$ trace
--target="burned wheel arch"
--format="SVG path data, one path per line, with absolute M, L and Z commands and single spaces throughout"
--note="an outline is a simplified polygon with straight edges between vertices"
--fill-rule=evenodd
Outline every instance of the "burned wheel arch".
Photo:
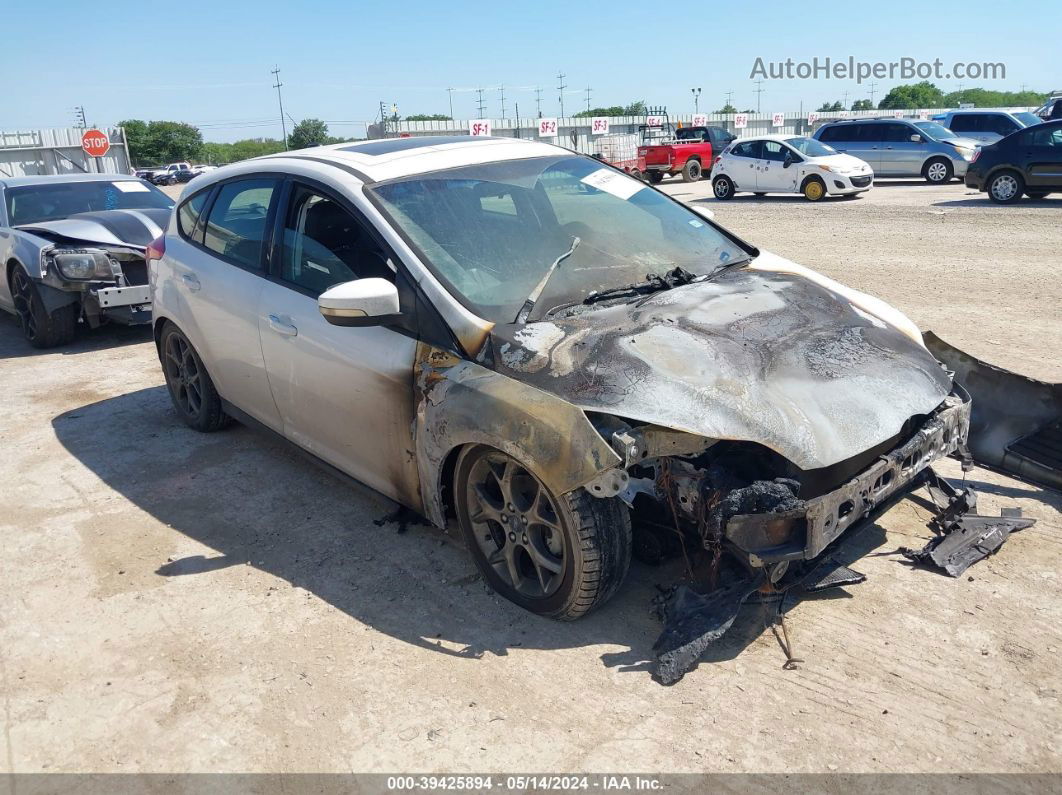
M 561 495 L 588 484 L 603 471 L 617 467 L 622 462 L 579 408 L 560 398 L 425 343 L 418 344 L 414 376 L 417 405 L 414 432 L 424 515 L 440 527 L 445 525 L 444 476 L 447 461 L 455 450 L 467 444 L 483 444 L 504 452 L 532 470 L 554 494 Z

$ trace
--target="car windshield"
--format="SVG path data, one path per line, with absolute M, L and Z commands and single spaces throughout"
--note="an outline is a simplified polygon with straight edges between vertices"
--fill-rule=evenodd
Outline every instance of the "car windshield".
M 13 226 L 60 219 L 79 213 L 115 209 L 169 209 L 173 207 L 174 201 L 157 188 L 141 180 L 130 179 L 110 181 L 89 181 L 62 183 L 46 183 L 9 188 L 6 192 L 6 201 L 9 224 Z
M 801 137 L 785 139 L 787 144 L 802 154 L 809 157 L 823 157 L 838 154 L 837 150 L 813 138 Z
M 953 131 L 937 122 L 923 120 L 912 122 L 921 132 L 934 139 L 940 140 L 957 137 Z
M 555 269 L 536 304 L 532 319 L 561 304 L 581 300 L 591 292 L 643 281 L 649 273 L 663 274 L 679 266 L 697 276 L 708 276 L 725 266 L 749 259 L 748 253 L 691 210 L 631 177 L 585 156 L 566 155 L 481 164 L 414 176 L 372 187 L 371 192 L 392 222 L 416 246 L 426 263 L 460 301 L 484 318 L 500 323 L 511 323 L 552 264 L 580 238 L 575 250 Z
M 1012 114 L 1016 119 L 1026 127 L 1032 126 L 1041 122 L 1043 120 L 1034 114 L 1029 112 L 1017 112 Z

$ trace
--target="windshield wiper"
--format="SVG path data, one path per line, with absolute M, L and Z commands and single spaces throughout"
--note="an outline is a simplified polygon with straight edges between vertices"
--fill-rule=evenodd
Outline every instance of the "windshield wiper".
M 582 240 L 577 236 L 573 236 L 569 249 L 555 259 L 546 271 L 542 278 L 525 301 L 517 316 L 517 322 L 526 323 L 529 315 L 551 276 L 562 262 L 573 254 Z
M 662 275 L 652 273 L 646 274 L 645 281 L 591 292 L 583 299 L 582 303 L 588 305 L 610 298 L 625 295 L 648 295 L 656 292 L 705 280 L 708 276 L 697 276 L 677 265 L 673 270 L 666 272 Z

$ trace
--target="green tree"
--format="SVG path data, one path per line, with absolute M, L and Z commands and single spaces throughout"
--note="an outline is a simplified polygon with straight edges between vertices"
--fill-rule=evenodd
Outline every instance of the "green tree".
M 977 107 L 1034 107 L 1043 104 L 1048 98 L 1048 94 L 1032 91 L 1021 91 L 1017 92 L 1003 91 L 996 91 L 980 88 L 973 88 L 958 92 L 950 92 L 944 96 L 944 107 L 954 107 L 962 103 L 971 103 Z
M 873 103 L 868 99 L 855 100 L 850 110 L 856 111 L 873 110 Z
M 328 128 L 326 123 L 319 119 L 312 118 L 302 120 L 294 126 L 288 138 L 289 148 L 294 149 L 301 149 L 313 146 L 322 145 L 328 142 Z
M 824 102 L 822 106 L 818 108 L 818 112 L 837 112 L 844 109 L 843 102 L 837 101 L 832 103 Z
M 130 157 L 134 165 L 146 165 L 153 164 L 154 157 L 150 147 L 148 132 L 148 125 L 145 121 L 137 119 L 130 119 L 119 122 L 118 126 L 124 129 Z
M 447 121 L 452 120 L 452 117 L 444 114 L 415 114 L 413 115 L 404 117 L 403 121 Z
M 715 112 L 722 114 L 735 114 L 738 112 L 736 108 L 732 104 L 728 103 L 721 108 Z
M 945 99 L 943 92 L 935 85 L 927 81 L 923 81 L 915 84 L 901 85 L 893 87 L 879 103 L 878 109 L 911 109 L 944 107 Z
M 196 127 L 182 122 L 164 121 L 150 121 L 147 127 L 148 146 L 151 156 L 160 163 L 198 159 L 203 143 L 201 133 Z
M 642 101 L 636 101 L 629 104 L 625 107 L 622 115 L 627 116 L 643 116 L 647 114 L 646 104 L 643 99 Z
M 608 107 L 599 107 L 573 114 L 573 117 L 578 118 L 601 117 L 614 117 L 627 115 L 623 106 L 610 106 Z

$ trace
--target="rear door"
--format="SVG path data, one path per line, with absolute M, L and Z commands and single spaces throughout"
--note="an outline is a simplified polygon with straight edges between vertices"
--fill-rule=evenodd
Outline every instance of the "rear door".
M 269 384 L 283 423 L 283 434 L 296 444 L 376 490 L 407 505 L 417 505 L 417 478 L 413 438 L 413 368 L 416 340 L 387 326 L 342 327 L 329 324 L 318 311 L 317 296 L 333 285 L 364 277 L 380 277 L 395 281 L 396 274 L 373 235 L 345 200 L 325 187 L 291 181 L 279 212 L 272 274 L 259 294 L 258 323 Z
M 753 191 L 757 189 L 757 173 L 760 167 L 760 161 L 762 141 L 758 140 L 736 142 L 733 148 L 727 156 L 726 172 L 740 190 Z
M 166 280 L 161 288 L 174 291 L 165 297 L 164 304 L 172 309 L 185 334 L 200 353 L 220 395 L 257 420 L 279 432 L 281 425 L 266 376 L 258 328 L 258 301 L 266 277 L 265 254 L 280 182 L 272 176 L 230 180 L 189 200 L 178 209 L 178 235 L 167 239 L 166 261 L 172 263 L 173 279 Z M 195 203 L 209 204 L 203 217 L 194 218 Z

